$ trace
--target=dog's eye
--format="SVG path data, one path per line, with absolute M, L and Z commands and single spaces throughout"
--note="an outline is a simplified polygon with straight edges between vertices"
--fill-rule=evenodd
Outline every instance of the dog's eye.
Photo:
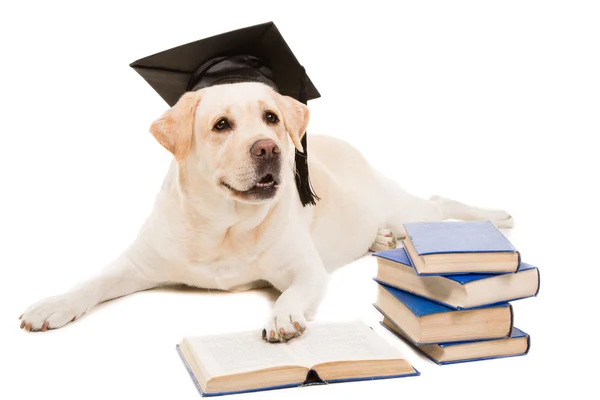
M 231 127 L 229 120 L 225 118 L 222 118 L 218 120 L 213 127 L 214 130 L 218 131 L 222 131 L 230 129 Z
M 271 112 L 266 112 L 265 115 L 265 120 L 270 124 L 277 124 L 279 121 L 279 119 L 276 114 L 275 114 Z

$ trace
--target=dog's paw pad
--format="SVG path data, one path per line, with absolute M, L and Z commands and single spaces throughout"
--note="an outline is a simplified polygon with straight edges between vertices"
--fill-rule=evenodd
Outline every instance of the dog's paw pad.
M 74 301 L 70 296 L 56 296 L 38 302 L 29 307 L 21 316 L 20 328 L 29 331 L 40 331 L 44 332 L 50 329 L 54 329 L 59 328 L 73 321 L 85 311 L 85 308 L 82 308 L 78 301 Z
M 393 232 L 389 229 L 381 228 L 378 232 L 374 243 L 370 246 L 370 251 L 375 252 L 386 250 L 395 249 L 397 246 L 397 241 L 395 236 Z
M 271 343 L 284 342 L 299 336 L 306 330 L 306 321 L 304 315 L 301 313 L 296 312 L 274 311 L 262 333 L 263 339 Z

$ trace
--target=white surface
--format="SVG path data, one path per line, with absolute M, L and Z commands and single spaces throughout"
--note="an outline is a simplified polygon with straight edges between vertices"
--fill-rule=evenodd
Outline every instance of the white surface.
M 311 104 L 312 120 L 308 131 L 344 137 L 407 189 L 422 196 L 437 194 L 481 206 L 504 208 L 514 215 L 518 226 L 509 235 L 526 261 L 541 266 L 542 288 L 539 297 L 514 303 L 516 325 L 532 335 L 532 349 L 526 357 L 439 367 L 420 356 L 378 326 L 379 317 L 373 308 L 375 260 L 368 256 L 335 273 L 329 293 L 317 317 L 321 320 L 362 318 L 402 351 L 423 375 L 415 378 L 343 384 L 250 394 L 242 398 L 354 398 L 390 394 L 404 398 L 478 398 L 503 399 L 548 394 L 582 394 L 593 381 L 595 355 L 581 352 L 578 345 L 595 338 L 597 308 L 586 303 L 596 297 L 597 263 L 587 256 L 598 242 L 598 153 L 600 77 L 598 7 L 595 2 L 413 2 L 392 7 L 372 0 L 355 5 L 327 6 L 325 2 L 273 2 L 247 2 L 240 8 L 228 2 L 143 2 L 87 3 L 25 2 L 2 5 L 0 99 L 2 126 L 0 153 L 0 259 L 2 288 L 0 292 L 0 398 L 88 398 L 199 399 L 173 347 L 184 336 L 260 328 L 275 295 L 263 291 L 229 294 L 191 290 L 159 290 L 136 294 L 98 307 L 75 323 L 57 331 L 32 334 L 19 330 L 17 318 L 30 303 L 58 293 L 94 273 L 128 244 L 149 211 L 170 159 L 168 153 L 148 134 L 148 126 L 167 106 L 127 64 L 139 58 L 202 37 L 273 19 L 323 95 Z

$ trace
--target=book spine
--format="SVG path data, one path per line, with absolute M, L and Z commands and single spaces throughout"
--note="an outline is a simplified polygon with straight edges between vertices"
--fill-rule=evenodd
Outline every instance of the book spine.
M 531 337 L 528 333 L 527 338 L 527 347 L 524 353 L 524 355 L 528 354 L 529 351 L 531 346 Z
M 322 378 L 318 375 L 317 371 L 311 368 L 308 372 L 305 380 L 302 385 L 305 386 L 313 385 L 318 384 L 323 384 L 324 382 Z
M 520 265 L 522 261 L 521 259 L 521 255 L 519 251 L 516 251 L 518 257 L 518 261 L 514 271 L 512 272 L 515 273 L 517 272 Z
M 514 325 L 514 313 L 512 305 L 509 302 L 508 306 L 510 311 L 510 324 L 508 332 L 506 337 L 509 338 L 511 337 L 512 332 Z
M 535 296 L 537 296 L 539 292 L 541 284 L 541 279 L 540 275 L 539 268 L 536 267 L 538 278 L 538 286 L 536 291 L 534 295 Z

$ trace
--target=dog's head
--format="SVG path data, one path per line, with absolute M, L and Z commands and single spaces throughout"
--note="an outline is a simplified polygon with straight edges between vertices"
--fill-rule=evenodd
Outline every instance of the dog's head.
M 152 125 L 150 130 L 159 143 L 172 153 L 192 184 L 195 177 L 202 177 L 224 194 L 238 201 L 249 203 L 260 203 L 274 198 L 283 185 L 293 177 L 290 167 L 293 163 L 294 147 L 302 151 L 300 140 L 306 129 L 309 118 L 308 107 L 290 97 L 280 95 L 269 87 L 259 83 L 238 83 L 215 86 L 184 94 L 177 103 Z

